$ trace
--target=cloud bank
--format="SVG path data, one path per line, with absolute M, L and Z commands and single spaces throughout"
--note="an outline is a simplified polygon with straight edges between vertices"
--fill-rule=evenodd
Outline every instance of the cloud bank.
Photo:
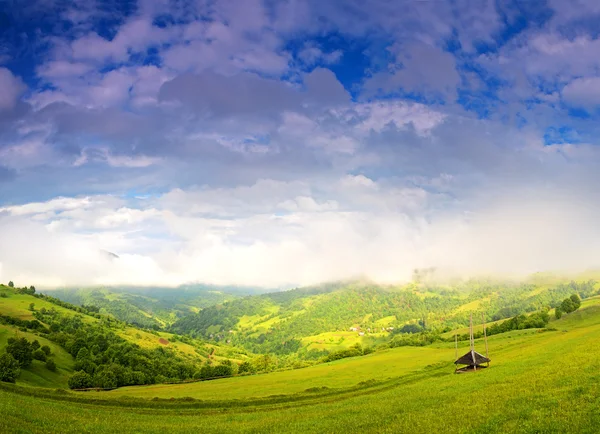
M 113 284 L 168 285 L 197 282 L 285 287 L 363 275 L 383 283 L 410 280 L 414 268 L 431 267 L 464 276 L 479 274 L 522 275 L 543 270 L 576 271 L 599 266 L 598 249 L 598 132 L 599 108 L 597 7 L 587 1 L 572 9 L 558 2 L 528 4 L 486 1 L 420 2 L 389 6 L 390 2 L 328 1 L 139 1 L 108 10 L 96 1 L 30 2 L 29 6 L 4 11 L 9 24 L 0 43 L 0 280 L 42 286 Z

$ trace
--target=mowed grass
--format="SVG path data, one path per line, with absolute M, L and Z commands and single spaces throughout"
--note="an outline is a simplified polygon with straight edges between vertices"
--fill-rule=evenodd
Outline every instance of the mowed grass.
M 0 432 L 196 432 L 201 431 L 228 432 L 394 433 L 405 432 L 469 433 L 524 432 L 572 432 L 595 433 L 600 430 L 600 306 L 596 300 L 585 301 L 580 310 L 551 323 L 558 331 L 523 330 L 494 336 L 489 339 L 491 367 L 474 373 L 453 375 L 454 348 L 451 343 L 425 348 L 401 348 L 367 356 L 299 370 L 176 386 L 129 388 L 101 394 L 67 394 L 74 402 L 67 402 L 57 398 L 37 398 L 0 389 Z M 123 400 L 123 395 L 132 395 L 151 391 L 146 396 L 178 397 L 193 396 L 204 400 L 217 399 L 223 402 L 212 408 L 184 401 Z M 330 395 L 315 393 L 314 399 L 306 399 L 305 389 L 320 386 L 339 389 L 340 393 Z M 370 378 L 381 379 L 380 385 L 351 387 Z M 283 393 L 290 396 L 261 402 L 256 397 Z M 477 341 L 476 348 L 483 353 L 483 342 Z M 103 405 L 90 401 L 101 396 Z M 133 402 L 142 408 L 125 407 Z
M 430 364 L 450 360 L 453 356 L 454 349 L 439 349 L 406 347 L 381 352 L 357 358 L 344 359 L 334 362 L 301 369 L 277 372 L 266 374 L 231 378 L 187 384 L 125 387 L 108 392 L 87 394 L 103 397 L 131 396 L 151 398 L 156 397 L 192 397 L 205 400 L 215 400 L 260 397 L 302 392 L 310 388 L 326 387 L 331 388 L 343 388 L 353 386 L 362 381 L 373 380 L 384 380 L 421 369 Z

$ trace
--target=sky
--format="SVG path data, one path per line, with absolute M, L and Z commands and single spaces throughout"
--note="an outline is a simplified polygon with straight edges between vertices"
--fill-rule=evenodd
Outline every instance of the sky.
M 177 285 L 191 282 L 287 287 L 362 276 L 385 283 L 409 280 L 415 268 L 432 267 L 465 276 L 486 273 L 522 275 L 539 271 L 571 271 L 600 266 L 599 184 L 600 74 L 600 4 L 586 0 L 511 1 L 267 0 L 5 0 L 0 3 L 0 280 L 41 287 L 124 284 L 139 285 Z

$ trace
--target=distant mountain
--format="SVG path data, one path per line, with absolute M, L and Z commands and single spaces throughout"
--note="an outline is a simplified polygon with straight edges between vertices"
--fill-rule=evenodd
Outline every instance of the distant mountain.
M 110 259 L 119 259 L 119 256 L 116 254 L 105 250 L 101 250 L 101 251 L 104 255 Z

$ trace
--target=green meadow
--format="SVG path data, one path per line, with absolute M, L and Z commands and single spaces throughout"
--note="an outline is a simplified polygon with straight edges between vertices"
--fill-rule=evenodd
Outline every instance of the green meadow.
M 2 384 L 0 391 L 0 432 L 194 432 L 208 430 L 216 432 L 422 432 L 460 433 L 521 432 L 598 432 L 600 425 L 600 306 L 597 297 L 585 301 L 579 310 L 549 324 L 549 330 L 538 329 L 515 331 L 493 336 L 489 340 L 491 368 L 458 375 L 453 373 L 454 344 L 444 344 L 418 348 L 404 347 L 302 369 L 180 385 L 141 386 L 100 393 L 78 393 Z M 475 345 L 480 352 L 484 352 L 484 343 L 479 339 Z M 465 352 L 468 348 L 463 344 L 458 350 Z

